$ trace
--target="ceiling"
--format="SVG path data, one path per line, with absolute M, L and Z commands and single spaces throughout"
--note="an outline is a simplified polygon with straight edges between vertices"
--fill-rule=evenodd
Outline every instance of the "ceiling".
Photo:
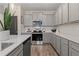
M 62 4 L 60 3 L 16 3 L 17 5 L 21 5 L 21 6 L 24 12 L 25 11 L 54 11 Z M 8 6 L 8 3 L 0 3 L 0 7 L 7 6 Z
M 54 11 L 62 4 L 60 3 L 21 3 L 22 9 L 26 11 L 26 10 L 29 11 L 42 11 L 40 10 L 45 11 Z

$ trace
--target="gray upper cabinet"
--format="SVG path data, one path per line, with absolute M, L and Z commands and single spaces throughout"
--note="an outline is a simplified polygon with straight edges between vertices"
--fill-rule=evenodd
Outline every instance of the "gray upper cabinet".
M 79 20 L 79 3 L 65 3 L 61 5 L 60 6 L 57 10 L 56 13 L 55 17 L 56 15 L 56 25 L 63 24 L 70 22 L 76 21 Z
M 75 21 L 79 20 L 79 3 L 69 3 L 69 22 L 74 21 Z
M 79 44 L 75 43 L 76 42 L 69 41 L 69 56 L 79 56 Z
M 46 26 L 53 26 L 55 23 L 55 15 L 51 14 L 47 14 L 46 16 L 45 23 L 46 21 Z
M 61 38 L 61 56 L 68 56 L 68 47 L 69 49 L 68 44 L 68 40 L 64 38 Z
M 56 14 L 56 25 L 62 24 L 62 6 L 61 6 L 57 9 Z
M 24 21 L 23 19 L 24 26 L 32 26 L 32 15 L 30 14 L 25 14 L 24 17 Z
M 63 21 L 62 19 L 63 24 L 66 23 L 68 23 L 68 3 L 64 3 L 62 6 L 62 11 L 63 15 L 62 17 Z

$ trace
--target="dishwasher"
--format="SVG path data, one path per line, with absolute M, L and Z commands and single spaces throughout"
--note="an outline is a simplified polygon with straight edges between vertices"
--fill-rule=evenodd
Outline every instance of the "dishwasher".
M 24 42 L 23 43 L 23 56 L 31 56 L 31 37 L 30 37 Z

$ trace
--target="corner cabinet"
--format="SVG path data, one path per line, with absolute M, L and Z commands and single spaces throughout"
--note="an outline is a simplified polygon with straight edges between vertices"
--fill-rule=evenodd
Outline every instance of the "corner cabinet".
M 79 20 L 79 3 L 69 3 L 69 22 L 74 21 L 75 21 Z

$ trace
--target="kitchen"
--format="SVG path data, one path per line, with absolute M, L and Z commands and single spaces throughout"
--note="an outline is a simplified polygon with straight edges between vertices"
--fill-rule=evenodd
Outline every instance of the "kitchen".
M 0 56 L 79 56 L 79 42 L 78 37 L 79 39 L 78 33 L 79 27 L 78 29 L 79 21 L 79 3 L 18 3 L 12 4 L 14 3 L 10 4 L 4 3 L 5 4 L 0 4 L 0 20 L 1 20 L 3 24 L 4 20 L 3 22 L 3 16 L 5 7 L 9 6 L 12 13 L 14 13 L 14 17 L 13 15 L 12 20 L 13 20 L 12 25 L 10 31 L 10 33 L 6 34 L 7 33 L 2 33 L 4 32 L 0 24 Z M 40 53 L 39 51 L 40 49 Z M 39 50 L 36 50 L 37 49 Z M 44 51 L 45 50 L 47 51 Z

